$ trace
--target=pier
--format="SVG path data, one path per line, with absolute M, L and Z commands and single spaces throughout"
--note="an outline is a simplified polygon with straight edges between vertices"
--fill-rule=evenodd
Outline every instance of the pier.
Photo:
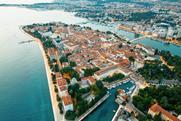
M 17 44 L 23 44 L 33 42 L 35 40 L 29 40 L 27 41 L 22 41 Z

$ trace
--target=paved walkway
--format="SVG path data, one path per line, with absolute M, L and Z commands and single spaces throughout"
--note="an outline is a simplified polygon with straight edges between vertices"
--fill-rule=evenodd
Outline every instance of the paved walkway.
M 30 35 L 22 30 L 22 28 L 19 29 L 22 31 L 27 35 L 37 42 L 37 44 L 38 44 L 42 54 L 45 66 L 46 72 L 48 83 L 49 89 L 51 100 L 52 106 L 54 117 L 54 121 L 63 121 L 65 120 L 63 115 L 61 115 L 59 110 L 58 103 L 56 98 L 56 94 L 54 90 L 54 86 L 52 82 L 51 71 L 50 66 L 49 68 L 48 60 L 46 56 L 46 54 L 43 47 L 42 42 L 38 39 Z
M 87 116 L 95 109 L 97 108 L 95 107 L 97 107 L 105 101 L 110 95 L 108 92 L 103 98 L 99 100 L 96 104 L 83 114 L 78 118 L 78 121 L 81 121 Z

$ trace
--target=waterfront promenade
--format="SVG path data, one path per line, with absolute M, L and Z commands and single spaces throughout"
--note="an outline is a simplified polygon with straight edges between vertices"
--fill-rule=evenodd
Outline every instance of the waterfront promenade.
M 122 110 L 121 107 L 122 109 L 122 105 L 119 105 L 119 106 L 112 120 L 113 121 L 117 121 Z
M 110 95 L 110 93 L 107 93 L 104 97 L 99 100 L 95 105 L 88 110 L 77 119 L 77 121 L 81 121 L 87 116 L 95 109 L 107 99 Z
M 48 59 L 44 50 L 42 42 L 37 38 L 36 38 L 25 32 L 22 28 L 21 26 L 20 29 L 20 30 L 32 39 L 36 41 L 39 46 L 40 50 L 42 54 L 45 66 L 46 73 L 48 82 L 48 84 L 50 95 L 52 106 L 54 117 L 54 121 L 63 121 L 65 120 L 63 115 L 61 115 L 58 107 L 58 103 L 56 99 L 56 93 L 54 91 L 54 86 L 52 82 L 51 71 L 50 67 L 48 63 Z

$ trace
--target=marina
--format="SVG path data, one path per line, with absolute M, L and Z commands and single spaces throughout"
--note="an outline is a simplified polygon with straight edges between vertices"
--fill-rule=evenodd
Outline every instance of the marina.
M 111 121 L 114 115 L 117 110 L 119 105 L 115 102 L 115 93 L 118 89 L 122 89 L 125 90 L 126 93 L 130 92 L 128 91 L 132 91 L 134 90 L 130 90 L 135 86 L 134 81 L 130 80 L 125 81 L 127 82 L 121 84 L 118 86 L 116 86 L 108 90 L 111 95 L 109 96 L 105 102 L 102 103 L 104 104 L 102 104 L 94 111 L 88 116 L 85 119 L 85 121 Z M 104 116 L 100 116 L 103 114 L 104 114 Z

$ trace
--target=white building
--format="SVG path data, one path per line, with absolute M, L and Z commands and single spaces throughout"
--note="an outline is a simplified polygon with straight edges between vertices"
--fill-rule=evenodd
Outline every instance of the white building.
M 100 70 L 95 73 L 94 75 L 97 80 L 100 80 L 106 77 L 114 74 L 115 73 L 119 73 L 120 71 L 119 66 L 118 65 L 115 65 L 108 67 Z
M 65 113 L 66 112 L 69 110 L 73 111 L 73 104 L 71 96 L 67 93 L 68 94 L 62 97 L 62 102 Z
M 181 27 L 177 29 L 177 33 L 176 38 L 181 38 Z
M 165 38 L 167 34 L 167 29 L 163 28 L 160 28 L 158 32 L 158 36 L 162 38 Z
M 174 31 L 172 27 L 169 27 L 167 33 L 167 37 L 166 38 L 168 39 L 173 38 L 174 32 Z

